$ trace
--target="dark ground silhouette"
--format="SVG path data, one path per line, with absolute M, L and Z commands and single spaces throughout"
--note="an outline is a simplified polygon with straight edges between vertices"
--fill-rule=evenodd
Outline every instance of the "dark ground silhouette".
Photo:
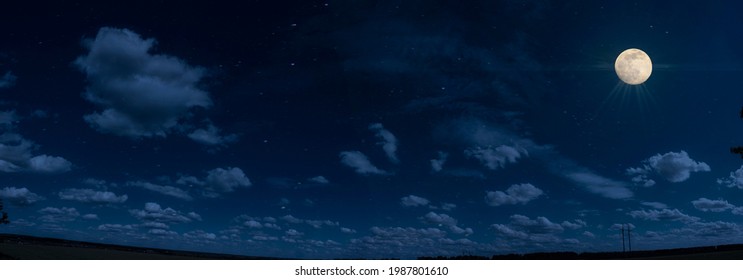
M 135 259 L 154 260 L 158 259 L 227 260 L 277 260 L 282 258 L 236 255 L 196 252 L 94 243 L 61 239 L 9 234 L 0 234 L 0 259 L 65 259 L 72 260 L 87 259 L 118 260 Z M 725 245 L 645 251 L 621 252 L 588 252 L 584 253 L 568 252 L 549 252 L 522 254 L 513 254 L 486 256 L 469 255 L 449 256 L 426 256 L 418 257 L 419 260 L 602 260 L 625 259 L 665 259 L 672 260 L 676 259 L 691 260 L 743 260 L 743 244 Z

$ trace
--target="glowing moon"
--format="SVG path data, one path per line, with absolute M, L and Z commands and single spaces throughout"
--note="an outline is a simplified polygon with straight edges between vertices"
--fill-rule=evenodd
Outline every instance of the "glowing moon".
M 617 58 L 615 62 L 615 70 L 619 78 L 624 82 L 631 85 L 638 85 L 643 83 L 650 77 L 652 70 L 652 63 L 649 56 L 642 50 L 634 48 L 630 48 L 622 52 Z

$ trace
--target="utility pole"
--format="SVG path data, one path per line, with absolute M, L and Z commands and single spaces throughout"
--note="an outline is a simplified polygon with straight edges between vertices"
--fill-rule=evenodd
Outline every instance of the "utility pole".
M 624 224 L 622 224 L 621 227 L 621 232 L 623 251 L 623 252 L 627 251 L 625 250 L 625 246 L 624 229 Z
M 631 244 L 631 228 L 628 224 L 627 234 L 628 232 L 628 239 L 629 251 L 630 253 L 632 249 Z
M 739 146 L 735 147 L 731 147 L 730 149 L 730 152 L 734 154 L 739 154 L 743 159 L 743 146 Z M 740 116 L 742 120 L 743 118 L 743 107 L 740 112 Z
M 8 214 L 6 212 L 2 211 L 4 207 L 2 199 L 0 197 L 0 215 L 1 213 L 0 220 L 0 224 L 8 224 L 9 222 L 8 218 Z

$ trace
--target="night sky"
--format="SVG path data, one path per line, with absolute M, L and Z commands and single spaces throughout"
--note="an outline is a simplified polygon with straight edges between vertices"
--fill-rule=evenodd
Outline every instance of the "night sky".
M 475 254 L 484 255 L 546 251 L 621 251 L 621 224 L 631 227 L 633 250 L 743 243 L 743 159 L 728 150 L 743 143 L 743 120 L 739 119 L 743 98 L 743 20 L 740 3 L 659 1 L 356 1 L 246 1 L 238 6 L 155 1 L 135 4 L 4 4 L 0 16 L 0 192 L 12 223 L 0 226 L 1 232 L 140 246 L 262 256 L 301 258 L 409 258 L 420 256 Z M 649 81 L 635 87 L 622 83 L 614 72 L 614 59 L 626 48 L 642 48 L 655 65 Z

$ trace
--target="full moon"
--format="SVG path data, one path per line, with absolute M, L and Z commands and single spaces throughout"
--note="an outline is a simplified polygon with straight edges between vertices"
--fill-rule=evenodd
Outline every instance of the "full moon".
M 649 56 L 642 50 L 634 48 L 630 48 L 622 52 L 617 58 L 615 62 L 615 70 L 618 77 L 624 82 L 631 85 L 638 85 L 643 83 L 650 77 L 652 70 L 652 63 Z

